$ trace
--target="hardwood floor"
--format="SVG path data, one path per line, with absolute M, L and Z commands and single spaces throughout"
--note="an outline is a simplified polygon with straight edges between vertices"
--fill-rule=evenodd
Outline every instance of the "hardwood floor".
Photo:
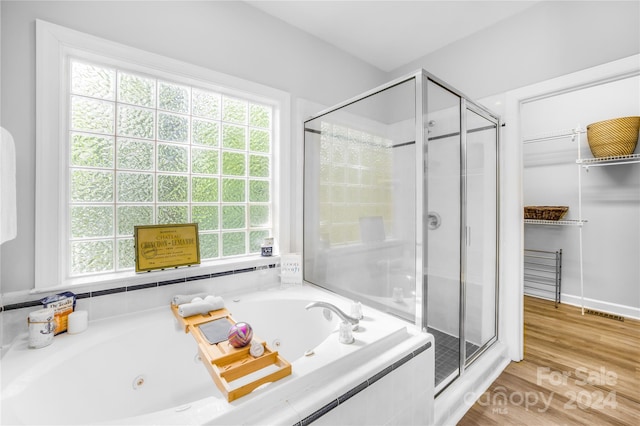
M 640 425 L 640 321 L 626 319 L 622 321 L 589 314 L 582 315 L 579 307 L 561 304 L 556 310 L 553 302 L 525 296 L 524 309 L 525 355 L 521 362 L 512 362 L 499 377 L 479 399 L 458 424 L 462 426 L 475 425 Z

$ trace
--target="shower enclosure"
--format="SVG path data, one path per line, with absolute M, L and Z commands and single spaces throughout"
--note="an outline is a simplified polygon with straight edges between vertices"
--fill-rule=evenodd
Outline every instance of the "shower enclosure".
M 327 110 L 304 122 L 304 143 L 303 274 L 306 281 L 403 318 L 434 334 L 436 358 L 436 392 L 440 392 L 458 377 L 487 348 L 497 340 L 498 250 L 498 117 L 431 75 L 422 70 L 391 82 Z

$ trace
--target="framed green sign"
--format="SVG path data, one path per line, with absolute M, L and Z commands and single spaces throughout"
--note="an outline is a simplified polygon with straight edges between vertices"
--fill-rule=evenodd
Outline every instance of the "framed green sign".
M 197 222 L 191 224 L 147 225 L 134 227 L 135 261 L 136 272 L 147 272 L 153 270 L 165 269 L 200 264 L 200 254 Z

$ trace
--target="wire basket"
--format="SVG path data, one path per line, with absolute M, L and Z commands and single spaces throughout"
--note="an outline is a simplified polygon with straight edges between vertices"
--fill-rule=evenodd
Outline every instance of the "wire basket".
M 568 211 L 569 207 L 567 206 L 524 206 L 524 219 L 551 220 L 556 221 L 561 220 L 565 216 Z
M 640 117 L 636 116 L 612 119 L 593 123 L 587 126 L 587 137 L 589 146 L 592 153 L 596 158 L 615 156 L 621 156 L 633 154 L 637 144 L 640 127 Z

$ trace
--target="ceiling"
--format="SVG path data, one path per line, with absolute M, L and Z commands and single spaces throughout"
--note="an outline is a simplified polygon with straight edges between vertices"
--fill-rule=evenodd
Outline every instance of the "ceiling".
M 345 51 L 382 70 L 388 72 L 441 48 L 521 12 L 539 2 L 537 1 L 444 1 L 424 0 L 402 1 L 369 1 L 359 0 L 341 1 L 319 0 L 277 1 L 259 1 L 246 1 L 251 5 Z

